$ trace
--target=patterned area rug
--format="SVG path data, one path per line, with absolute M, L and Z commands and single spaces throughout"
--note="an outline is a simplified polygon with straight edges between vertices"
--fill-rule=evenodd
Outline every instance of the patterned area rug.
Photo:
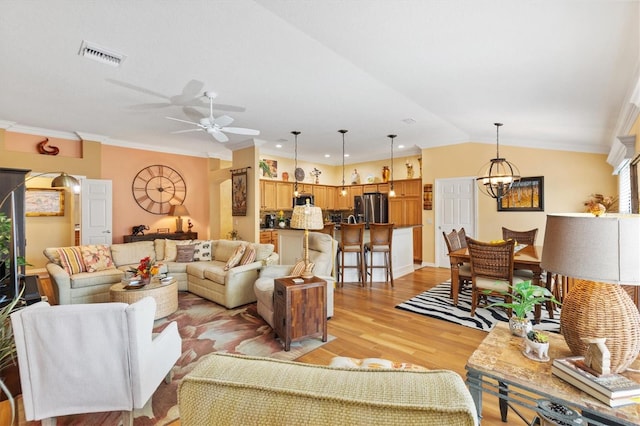
M 488 332 L 493 328 L 498 321 L 508 322 L 507 311 L 499 307 L 485 308 L 480 306 L 476 309 L 474 318 L 470 316 L 471 304 L 471 290 L 468 286 L 459 293 L 458 305 L 454 306 L 450 295 L 450 280 L 438 285 L 431 289 L 418 295 L 411 299 L 396 306 L 396 308 L 480 330 Z M 554 319 L 550 319 L 547 310 L 543 308 L 540 324 L 536 324 L 533 328 L 548 331 L 559 332 L 559 325 L 560 311 L 557 307 L 554 313 Z M 499 298 L 489 297 L 489 302 L 502 300 Z M 533 312 L 529 318 L 533 321 Z
M 170 321 L 176 321 L 182 340 L 183 353 L 174 367 L 174 376 L 170 385 L 162 382 L 145 407 L 135 411 L 134 426 L 165 425 L 178 419 L 177 392 L 178 386 L 184 376 L 192 370 L 201 358 L 213 352 L 229 353 L 268 357 L 287 360 L 293 360 L 325 344 L 318 338 L 311 338 L 291 343 L 291 350 L 285 353 L 281 341 L 275 337 L 273 330 L 257 313 L 255 303 L 229 310 L 214 303 L 187 292 L 179 292 L 179 309 L 169 317 L 155 321 L 154 332 L 160 332 Z M 120 413 L 113 412 L 59 417 L 57 425 L 119 425 Z M 40 422 L 22 423 L 31 426 L 40 424 Z M 328 341 L 334 338 L 329 336 Z

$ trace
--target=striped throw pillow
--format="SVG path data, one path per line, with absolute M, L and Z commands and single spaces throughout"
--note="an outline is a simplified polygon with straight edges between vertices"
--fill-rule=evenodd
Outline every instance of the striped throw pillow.
M 244 254 L 245 250 L 245 245 L 243 244 L 239 244 L 231 256 L 228 260 L 224 268 L 225 272 L 232 268 L 238 265 Z
M 57 249 L 60 257 L 61 265 L 69 275 L 71 275 L 82 272 L 86 272 L 86 269 L 83 260 L 81 251 L 79 247 L 64 247 Z
M 239 263 L 240 265 L 244 265 L 249 264 L 255 261 L 256 257 L 256 248 L 251 244 L 246 244 L 245 247 L 245 251 L 243 256 Z

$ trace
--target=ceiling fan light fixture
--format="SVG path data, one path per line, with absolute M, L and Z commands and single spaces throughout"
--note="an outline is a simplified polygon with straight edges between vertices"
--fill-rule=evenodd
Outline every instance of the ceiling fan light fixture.
M 520 172 L 516 166 L 505 159 L 500 157 L 499 152 L 499 128 L 504 124 L 500 123 L 493 123 L 496 127 L 496 157 L 492 159 L 480 169 L 479 176 L 476 180 L 478 186 L 482 193 L 498 200 L 508 194 L 514 183 L 520 179 Z

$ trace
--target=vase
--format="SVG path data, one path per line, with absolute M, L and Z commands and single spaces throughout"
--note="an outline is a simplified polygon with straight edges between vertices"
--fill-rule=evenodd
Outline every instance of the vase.
M 151 279 L 151 276 L 149 275 L 145 275 L 147 276 L 141 276 L 141 283 L 142 285 L 146 285 L 150 283 Z
M 285 228 L 286 224 L 285 221 L 280 221 L 279 223 L 279 227 L 281 228 Z
M 512 334 L 521 337 L 525 337 L 528 332 L 532 330 L 532 325 L 529 319 L 524 319 L 513 316 L 509 319 L 509 327 Z
M 531 340 L 527 337 L 525 337 L 525 355 L 529 358 L 541 361 L 546 361 L 549 359 L 548 356 L 549 342 L 536 342 Z
M 388 167 L 389 166 L 383 166 L 382 173 L 382 179 L 383 183 L 385 183 L 389 181 L 390 171 Z
M 289 176 L 288 171 L 287 173 L 286 171 L 282 173 L 282 180 L 286 182 L 287 181 L 289 180 Z

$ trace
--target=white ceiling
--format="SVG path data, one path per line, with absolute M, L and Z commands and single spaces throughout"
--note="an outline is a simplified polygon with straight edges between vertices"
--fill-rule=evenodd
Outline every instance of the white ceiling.
M 260 129 L 261 152 L 293 157 L 293 130 L 300 130 L 298 159 L 341 165 L 342 141 L 337 129 L 346 129 L 347 163 L 386 158 L 390 153 L 388 133 L 398 134 L 395 145 L 406 145 L 404 153 L 417 153 L 419 148 L 471 141 L 495 143 L 495 121 L 501 121 L 500 144 L 606 153 L 620 128 L 623 113 L 640 79 L 640 1 L 592 0 L 297 0 L 193 0 L 189 1 L 135 0 L 86 1 L 68 0 L 3 0 L 0 4 L 0 123 L 11 131 L 36 130 L 55 137 L 56 132 L 74 133 L 111 144 L 230 159 L 230 150 L 204 132 L 171 134 L 189 125 L 165 119 L 169 116 L 190 120 L 175 97 L 186 91 L 189 98 L 208 90 L 217 92 L 215 115 L 227 114 L 236 119 L 232 126 Z M 118 69 L 77 55 L 83 39 L 127 56 Z M 243 142 L 247 136 L 229 135 L 232 142 Z M 279 140 L 284 148 L 274 148 Z

